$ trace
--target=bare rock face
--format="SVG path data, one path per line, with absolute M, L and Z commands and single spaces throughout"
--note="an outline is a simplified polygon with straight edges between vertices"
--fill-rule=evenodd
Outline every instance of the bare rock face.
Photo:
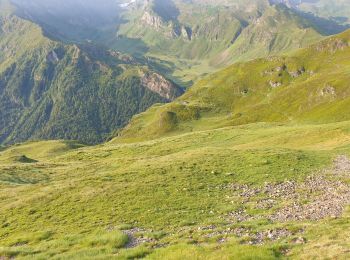
M 176 24 L 171 22 L 169 26 L 171 29 L 169 34 L 168 37 L 173 39 L 180 38 L 180 37 L 185 40 L 191 41 L 192 39 L 192 32 L 191 28 L 184 26 L 180 24 Z
M 158 30 L 163 26 L 163 22 L 161 18 L 158 16 L 152 15 L 150 12 L 146 11 L 145 11 L 141 19 L 142 23 L 144 23 L 144 24 L 152 27 L 157 30 Z
M 172 101 L 183 93 L 183 91 L 180 87 L 173 83 L 168 80 L 162 76 L 156 73 L 152 72 L 145 72 L 141 77 L 141 84 L 145 87 L 158 94 L 169 101 Z
M 342 51 L 349 47 L 350 45 L 350 43 L 345 39 L 331 38 L 316 45 L 315 46 L 315 47 L 318 52 L 327 51 L 331 53 L 334 53 L 338 51 Z
M 182 37 L 186 39 L 191 41 L 192 39 L 192 29 L 188 27 L 184 26 L 183 26 L 181 30 Z
M 173 21 L 165 21 L 159 16 L 148 11 L 145 11 L 142 17 L 141 18 L 141 24 L 145 26 L 151 27 L 157 31 L 163 31 L 165 36 L 171 39 L 182 38 L 185 40 L 189 40 L 189 42 L 192 38 L 192 29 L 189 27 L 180 24 Z
M 56 54 L 55 50 L 51 51 L 47 56 L 47 60 L 53 63 L 57 63 L 59 60 L 57 53 Z

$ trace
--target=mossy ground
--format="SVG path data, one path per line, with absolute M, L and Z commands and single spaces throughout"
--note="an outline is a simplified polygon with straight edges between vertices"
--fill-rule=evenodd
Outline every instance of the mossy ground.
M 6 258 L 53 259 L 108 259 L 113 258 L 122 259 L 142 257 L 154 259 L 275 259 L 287 257 L 296 258 L 346 258 L 350 242 L 348 237 L 350 212 L 346 211 L 341 218 L 310 221 L 279 223 L 263 220 L 249 220 L 239 223 L 228 223 L 220 217 L 243 206 L 237 201 L 230 201 L 231 191 L 223 187 L 232 184 L 247 184 L 253 187 L 269 182 L 273 183 L 294 180 L 301 182 L 308 176 L 331 165 L 336 155 L 350 155 L 350 122 L 319 125 L 283 125 L 262 123 L 194 132 L 142 142 L 124 143 L 117 139 L 102 145 L 91 147 L 82 147 L 76 144 L 56 141 L 27 143 L 6 149 L 0 153 L 0 255 Z M 255 232 L 268 229 L 285 228 L 292 231 L 303 229 L 302 235 L 307 242 L 299 245 L 291 242 L 293 237 L 287 237 L 277 241 L 267 241 L 262 245 L 245 244 L 246 238 L 229 234 L 222 243 L 218 242 L 223 235 L 209 236 L 201 227 L 215 225 L 219 233 L 229 228 L 245 227 Z M 130 239 L 123 230 L 141 228 L 132 236 L 145 238 L 145 242 L 129 248 Z M 16 153 L 38 161 L 31 163 L 23 163 L 12 159 Z M 250 214 L 259 214 L 257 210 L 251 209 Z

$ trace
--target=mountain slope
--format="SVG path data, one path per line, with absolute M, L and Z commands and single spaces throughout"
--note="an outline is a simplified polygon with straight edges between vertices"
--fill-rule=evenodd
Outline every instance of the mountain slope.
M 344 207 L 350 205 L 350 187 L 349 183 L 350 163 L 350 121 L 319 125 L 296 125 L 256 124 L 195 132 L 144 142 L 128 144 L 107 143 L 92 147 L 83 147 L 77 144 L 57 141 L 33 142 L 14 146 L 0 152 L 0 220 L 2 224 L 0 231 L 0 256 L 5 259 L 133 259 L 137 258 L 156 259 L 231 259 L 318 259 L 320 255 L 335 259 L 349 259 L 350 236 L 350 211 Z
M 195 84 L 188 92 L 171 104 L 160 106 L 156 106 L 144 113 L 135 117 L 129 126 L 120 133 L 124 138 L 135 137 L 154 137 L 173 132 L 184 132 L 258 122 L 306 122 L 320 123 L 350 120 L 349 110 L 350 90 L 348 83 L 350 78 L 350 30 L 339 35 L 331 37 L 309 47 L 296 52 L 289 56 L 254 60 L 249 62 L 236 64 L 224 70 L 209 76 Z
M 293 9 L 288 8 L 282 5 L 275 5 L 266 0 L 240 1 L 194 1 L 168 0 L 164 1 L 151 1 L 147 4 L 141 5 L 136 5 L 124 14 L 125 23 L 121 24 L 118 31 L 118 37 L 110 42 L 110 46 L 123 49 L 125 43 L 145 46 L 139 54 L 149 56 L 158 66 L 167 68 L 169 74 L 187 81 L 198 79 L 201 75 L 240 61 L 245 61 L 269 55 L 287 52 L 316 42 L 329 33 L 339 33 L 341 29 L 335 26 L 332 32 L 322 29 L 327 25 L 319 26 Z M 160 3 L 170 5 L 176 15 L 170 16 L 165 12 Z
M 100 4 L 93 1 L 68 1 L 61 4 L 55 0 L 44 1 L 40 0 L 27 1 L 19 0 L 12 0 L 17 4 L 19 15 L 37 23 L 43 28 L 46 34 L 66 42 L 94 42 L 124 53 L 128 53 L 141 59 L 155 70 L 164 74 L 181 85 L 190 86 L 203 75 L 213 72 L 239 61 L 245 61 L 269 55 L 284 53 L 316 42 L 324 36 L 340 32 L 346 28 L 331 21 L 308 15 L 302 12 L 293 5 L 286 6 L 276 4 L 284 1 L 255 0 L 245 1 L 240 0 L 218 1 L 153 0 L 121 1 L 104 0 Z
M 0 107 L 0 142 L 11 143 L 31 139 L 75 139 L 89 143 L 95 143 L 103 140 L 111 131 L 126 124 L 132 115 L 136 114 L 146 109 L 154 103 L 170 101 L 182 93 L 181 89 L 160 75 L 139 64 L 131 57 L 91 45 L 66 45 L 46 38 L 39 27 L 8 12 L 0 16 Z
M 200 80 L 182 96 L 176 99 L 183 90 L 142 64 L 142 60 L 92 44 L 65 44 L 45 38 L 41 28 L 12 14 L 12 6 L 0 7 L 0 137 L 7 143 L 39 138 L 60 138 L 79 139 L 91 143 L 99 141 L 114 128 L 125 124 L 130 116 L 158 101 L 172 102 L 166 105 L 156 104 L 145 112 L 135 116 L 126 128 L 115 133 L 119 137 L 93 147 L 74 141 L 32 141 L 0 148 L 0 260 L 16 259 L 210 259 L 350 259 L 350 85 L 350 30 L 284 56 L 273 56 L 237 63 Z M 249 55 L 272 54 L 271 50 L 299 44 L 301 38 L 294 32 L 303 32 L 313 38 L 313 29 L 293 30 L 300 20 L 289 9 L 272 7 L 238 35 L 245 35 L 238 48 L 228 47 L 228 55 L 210 61 L 212 66 L 226 63 L 225 58 L 246 47 L 244 38 L 256 50 Z M 154 9 L 168 24 L 181 17 L 172 3 L 160 0 L 161 5 Z M 187 3 L 208 3 L 215 10 L 225 4 L 255 2 L 245 0 L 186 0 Z M 216 31 L 215 24 L 220 16 L 203 35 L 213 40 L 227 36 Z M 265 50 L 267 39 L 277 36 L 273 44 Z M 164 12 L 164 4 L 169 4 L 173 12 Z M 284 27 L 283 37 L 277 37 Z M 156 66 L 150 59 L 149 66 Z M 184 36 L 191 31 L 185 29 Z

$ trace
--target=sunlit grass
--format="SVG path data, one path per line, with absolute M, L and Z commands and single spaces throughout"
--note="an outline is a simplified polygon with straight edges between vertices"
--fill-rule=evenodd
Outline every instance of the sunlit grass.
M 291 247 L 292 256 L 304 254 L 312 255 L 311 251 L 301 251 L 321 243 L 326 244 L 330 241 L 343 250 L 348 243 L 340 238 L 345 236 L 348 229 L 345 224 L 347 217 L 337 221 L 318 223 L 294 223 L 287 227 L 292 230 L 307 226 L 304 236 L 308 239 L 307 245 L 297 246 L 289 244 L 289 240 L 258 246 L 240 245 L 240 241 L 233 237 L 223 245 L 217 244 L 217 238 L 209 239 L 197 232 L 187 233 L 199 226 L 215 224 L 220 229 L 226 229 L 220 216 L 241 206 L 226 200 L 230 190 L 219 188 L 231 183 L 239 183 L 253 185 L 290 180 L 303 181 L 305 177 L 330 165 L 334 157 L 339 154 L 350 155 L 349 122 L 320 125 L 292 125 L 256 124 L 203 131 L 165 137 L 156 140 L 134 143 L 119 143 L 115 141 L 94 147 L 71 147 L 62 152 L 60 142 L 31 143 L 12 147 L 0 153 L 0 177 L 5 173 L 13 178 L 29 178 L 25 174 L 49 176 L 34 183 L 11 183 L 1 180 L 0 203 L 0 220 L 2 224 L 0 231 L 0 255 L 8 257 L 44 259 L 57 257 L 63 259 L 106 258 L 130 258 L 147 256 L 151 259 L 160 259 L 166 257 L 170 259 L 182 259 L 194 256 L 200 259 L 206 255 L 215 260 L 229 256 L 250 259 L 257 258 L 266 259 L 279 257 L 285 246 Z M 144 236 L 153 241 L 134 248 L 124 248 L 129 238 L 120 230 L 127 230 L 135 227 L 145 228 Z M 40 161 L 28 164 L 5 159 L 8 153 L 18 152 Z M 277 224 L 256 221 L 245 224 L 256 230 L 276 227 Z M 153 249 L 154 243 L 164 244 L 165 249 Z M 41 147 L 47 147 L 47 152 L 43 153 Z M 201 246 L 192 245 L 197 241 Z M 256 214 L 254 210 L 250 210 L 250 214 Z

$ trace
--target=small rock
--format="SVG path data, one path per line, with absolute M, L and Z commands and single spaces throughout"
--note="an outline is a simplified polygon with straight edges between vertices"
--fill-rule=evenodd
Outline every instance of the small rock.
M 292 243 L 297 244 L 305 244 L 306 243 L 306 239 L 302 237 L 296 237 L 298 238 L 294 238 L 292 241 Z

